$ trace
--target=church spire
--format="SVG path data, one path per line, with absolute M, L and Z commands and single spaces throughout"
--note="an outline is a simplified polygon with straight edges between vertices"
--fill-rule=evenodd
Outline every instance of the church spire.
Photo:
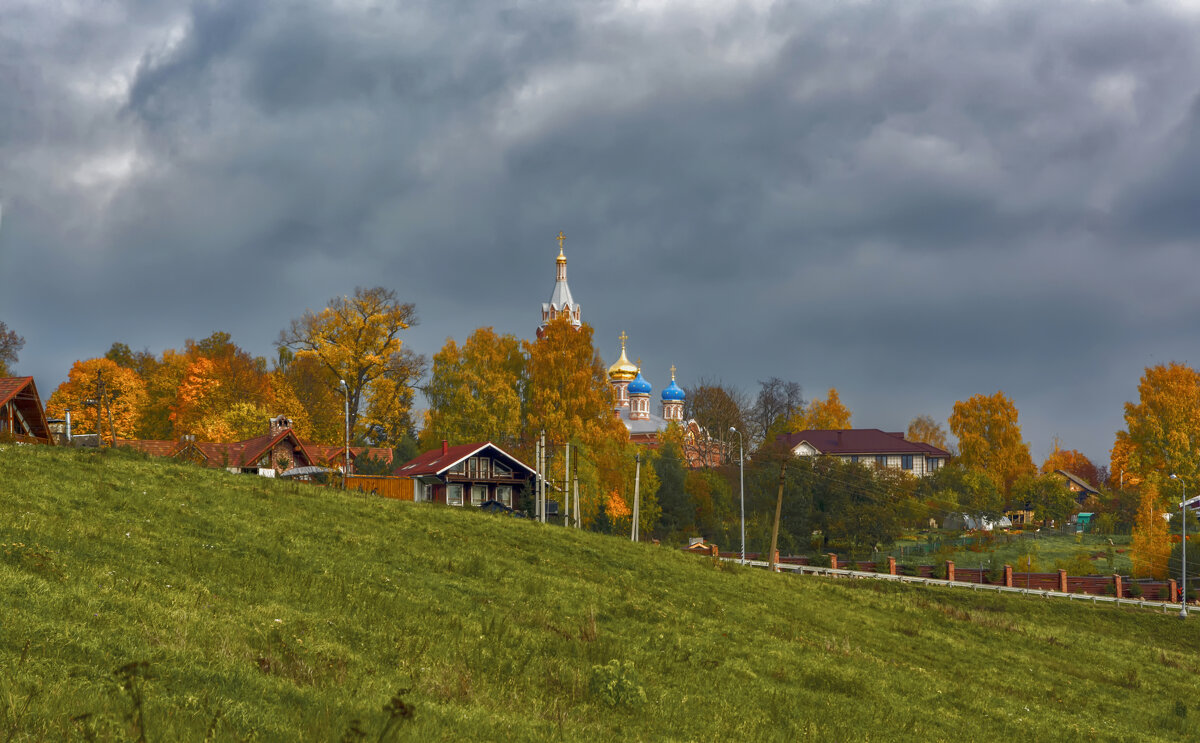
M 559 247 L 559 252 L 556 262 L 556 282 L 550 301 L 542 304 L 542 320 L 537 329 L 537 335 L 539 339 L 544 337 L 546 325 L 554 319 L 565 316 L 577 330 L 581 325 L 581 315 L 580 306 L 574 301 L 567 283 L 566 267 L 567 261 L 564 252 L 565 233 L 560 231 L 557 236 Z

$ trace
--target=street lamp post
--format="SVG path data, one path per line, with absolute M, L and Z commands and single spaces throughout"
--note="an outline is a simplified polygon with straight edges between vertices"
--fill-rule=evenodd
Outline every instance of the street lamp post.
M 730 431 L 736 433 L 739 438 L 739 479 L 740 501 L 741 549 L 741 564 L 745 564 L 746 560 L 745 549 L 745 525 L 744 502 L 744 450 L 742 433 L 734 427 L 730 426 Z
M 1181 556 L 1182 560 L 1181 571 L 1181 609 L 1178 618 L 1187 619 L 1187 591 L 1186 586 L 1187 576 L 1186 547 L 1187 541 L 1186 512 L 1187 508 L 1186 489 L 1185 483 L 1174 474 L 1170 474 L 1171 479 L 1179 479 L 1181 486 Z
M 340 383 L 345 395 L 344 415 L 345 431 L 345 443 L 343 473 L 343 488 L 348 490 L 348 481 L 350 462 L 350 442 L 349 409 L 349 398 L 348 385 L 343 378 Z

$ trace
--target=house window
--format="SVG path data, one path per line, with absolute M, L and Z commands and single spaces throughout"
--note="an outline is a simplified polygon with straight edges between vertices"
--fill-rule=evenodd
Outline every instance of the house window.
M 421 485 L 423 495 L 422 500 L 425 502 L 433 502 L 433 485 L 429 483 L 426 483 Z
M 913 455 L 901 455 L 901 468 L 904 470 L 913 470 Z
M 875 459 L 875 465 L 877 468 L 881 468 L 885 467 L 887 463 L 887 459 L 886 455 L 876 455 L 874 459 Z
M 452 474 L 463 475 L 465 472 L 465 462 L 459 462 L 449 469 L 449 473 Z
M 853 463 L 858 463 L 859 461 L 859 456 L 857 455 L 851 455 L 850 458 L 850 462 Z
M 463 506 L 463 486 L 460 484 L 451 484 L 447 486 L 447 504 L 453 506 Z
M 480 506 L 487 498 L 487 491 L 488 489 L 486 485 L 471 485 L 471 502 L 473 506 Z
M 495 477 L 512 477 L 512 469 L 498 460 L 494 460 L 493 463 L 493 471 Z
M 482 478 L 486 478 L 490 477 L 489 459 L 485 457 L 480 457 L 478 460 L 478 477 Z
M 507 507 L 512 507 L 512 487 L 507 485 L 502 485 L 497 487 L 496 499 L 501 503 Z

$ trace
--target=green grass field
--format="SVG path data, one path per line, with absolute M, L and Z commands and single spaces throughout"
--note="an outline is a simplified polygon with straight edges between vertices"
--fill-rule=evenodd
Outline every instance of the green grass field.
M 1200 615 L 1187 623 L 1160 613 L 888 584 L 771 574 L 646 544 L 455 509 L 406 503 L 201 469 L 126 453 L 4 446 L 0 456 L 0 740 L 31 740 L 381 740 L 887 741 L 1058 740 L 1140 741 L 1200 739 Z

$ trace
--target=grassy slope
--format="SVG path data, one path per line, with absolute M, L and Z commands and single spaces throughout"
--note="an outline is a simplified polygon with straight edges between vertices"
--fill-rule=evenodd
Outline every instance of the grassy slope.
M 151 741 L 204 739 L 337 740 L 356 718 L 373 741 L 385 721 L 382 705 L 401 688 L 416 714 L 399 728 L 401 739 L 846 740 L 1145 740 L 1199 737 L 1200 616 L 1186 623 L 1164 614 L 883 584 L 773 575 L 613 538 L 467 512 L 230 475 L 120 453 L 0 446 L 0 739 L 77 739 L 88 725 L 103 739 L 128 739 L 130 706 L 112 671 L 132 661 L 146 661 L 145 726 Z M 594 667 L 616 660 L 632 662 L 622 673 L 647 698 L 604 694 Z

